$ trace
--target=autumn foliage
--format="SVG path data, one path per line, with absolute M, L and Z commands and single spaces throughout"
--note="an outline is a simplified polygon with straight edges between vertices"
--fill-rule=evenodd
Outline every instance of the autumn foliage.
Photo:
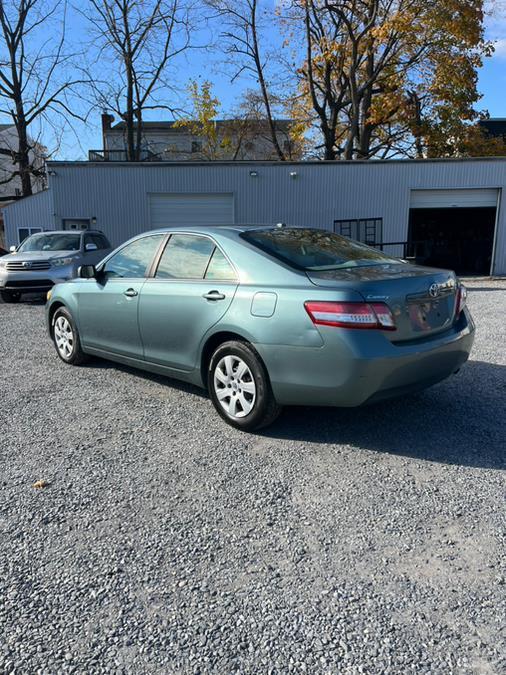
M 484 37 L 482 0 L 349 0 L 338 2 L 326 0 L 295 0 L 283 19 L 290 43 L 297 37 L 304 45 L 304 54 L 300 51 L 298 103 L 300 117 L 305 119 L 309 130 L 313 130 L 316 145 L 325 159 L 363 159 L 401 156 L 410 157 L 449 156 L 474 153 L 479 147 L 488 155 L 497 149 L 497 143 L 488 141 L 473 124 L 478 115 L 476 107 L 480 97 L 477 88 L 477 72 L 484 58 L 494 50 Z

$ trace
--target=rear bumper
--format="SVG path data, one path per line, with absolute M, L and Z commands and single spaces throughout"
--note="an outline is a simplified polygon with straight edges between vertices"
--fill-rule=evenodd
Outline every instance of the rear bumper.
M 403 346 L 393 345 L 381 331 L 340 330 L 338 335 L 335 328 L 325 328 L 322 332 L 325 343 L 320 349 L 267 345 L 255 345 L 267 367 L 276 400 L 282 405 L 315 405 L 352 407 L 421 390 L 447 378 L 461 367 L 468 359 L 474 340 L 474 325 L 467 309 L 452 329 L 437 337 L 420 343 Z

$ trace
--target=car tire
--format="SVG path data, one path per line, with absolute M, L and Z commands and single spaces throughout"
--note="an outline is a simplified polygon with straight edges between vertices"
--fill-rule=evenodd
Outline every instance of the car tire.
M 247 431 L 253 431 L 269 425 L 277 418 L 281 410 L 274 397 L 266 369 L 257 352 L 249 343 L 234 340 L 223 343 L 213 353 L 209 364 L 207 382 L 210 395 L 216 410 L 227 423 L 236 428 Z
M 19 302 L 21 298 L 21 294 L 20 292 L 12 291 L 1 291 L 0 296 L 3 302 L 8 304 L 15 303 Z
M 58 355 L 65 363 L 72 365 L 81 365 L 88 361 L 89 357 L 83 352 L 77 328 L 73 318 L 69 311 L 64 307 L 60 307 L 54 313 L 51 324 L 53 341 Z

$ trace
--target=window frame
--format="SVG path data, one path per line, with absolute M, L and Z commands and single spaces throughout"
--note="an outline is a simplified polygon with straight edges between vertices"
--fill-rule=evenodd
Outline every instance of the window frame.
M 204 282 L 220 284 L 231 284 L 238 285 L 240 278 L 236 267 L 223 249 L 211 235 L 198 232 L 192 232 L 177 230 L 168 233 L 163 244 L 158 250 L 150 270 L 149 280 L 164 283 L 200 283 Z M 203 237 L 209 239 L 214 246 L 213 250 L 209 258 L 203 277 L 185 278 L 166 278 L 156 277 L 156 273 L 158 269 L 159 263 L 164 252 L 173 235 L 182 235 L 198 237 Z M 229 264 L 235 276 L 235 279 L 225 280 L 220 280 L 206 279 L 207 270 L 214 254 L 217 247 Z

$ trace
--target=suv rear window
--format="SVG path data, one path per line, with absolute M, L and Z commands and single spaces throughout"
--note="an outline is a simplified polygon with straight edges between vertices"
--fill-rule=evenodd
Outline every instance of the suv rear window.
M 394 263 L 401 263 L 398 259 L 391 258 L 379 251 L 360 243 L 327 231 L 305 228 L 281 228 L 270 230 L 258 230 L 243 232 L 240 236 L 248 242 L 291 266 L 301 270 L 314 271 L 321 271 L 379 264 Z

